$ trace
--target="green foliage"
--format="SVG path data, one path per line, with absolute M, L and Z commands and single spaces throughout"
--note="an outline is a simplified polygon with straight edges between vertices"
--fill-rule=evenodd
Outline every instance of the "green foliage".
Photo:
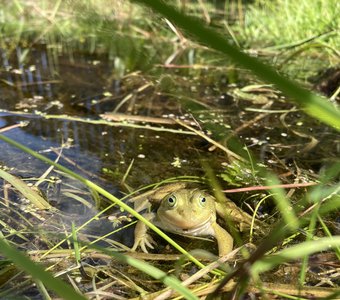
M 142 3 L 158 12 L 178 26 L 182 28 L 192 36 L 197 41 L 208 46 L 212 49 L 216 50 L 230 57 L 236 63 L 250 70 L 262 79 L 274 84 L 295 102 L 304 108 L 307 113 L 329 125 L 340 130 L 340 113 L 335 106 L 331 104 L 321 97 L 306 90 L 290 80 L 278 74 L 274 69 L 258 60 L 242 52 L 234 46 L 220 34 L 206 26 L 196 18 L 186 16 L 174 8 L 159 1 L 135 0 L 135 2 Z
M 307 1 L 309 0 L 295 1 L 278 0 L 272 1 L 264 1 L 258 0 L 252 5 L 247 6 L 245 10 L 244 24 L 238 31 L 242 40 L 246 42 L 249 46 L 258 46 L 259 48 L 274 47 L 286 45 L 286 46 L 294 44 L 307 38 L 311 38 L 321 36 L 316 40 L 327 42 L 329 46 L 337 49 L 340 42 L 339 34 L 336 32 L 340 26 L 340 21 L 338 16 L 340 9 L 339 2 L 335 0 L 325 1 L 321 0 Z M 322 51 L 330 51 L 326 47 Z
M 33 278 L 42 282 L 49 288 L 55 292 L 64 299 L 75 300 L 82 300 L 87 299 L 78 293 L 70 286 L 64 283 L 61 279 L 53 277 L 53 275 L 45 271 L 43 267 L 40 266 L 32 261 L 22 253 L 11 246 L 4 240 L 0 237 L 0 251 L 20 268 L 26 272 L 32 275 Z
M 239 161 L 235 160 L 225 166 L 223 173 L 220 175 L 222 179 L 232 186 L 244 186 L 245 182 L 246 182 L 248 186 L 253 186 L 261 184 L 265 180 L 260 175 L 259 167 L 260 169 L 264 166 L 259 166 L 256 168 L 252 168 L 250 164 L 246 161 Z
M 335 0 L 326 1 L 320 0 L 310 1 L 276 0 L 274 1 L 256 1 L 251 5 L 245 6 L 244 18 L 244 22 L 236 22 L 232 27 L 238 34 L 237 36 L 240 44 L 244 47 L 258 50 L 265 55 L 267 52 L 269 60 L 274 56 L 276 57 L 274 61 L 278 69 L 289 76 L 300 80 L 304 82 L 322 70 L 338 65 L 340 37 L 339 33 L 340 23 L 338 16 L 340 12 L 339 2 Z

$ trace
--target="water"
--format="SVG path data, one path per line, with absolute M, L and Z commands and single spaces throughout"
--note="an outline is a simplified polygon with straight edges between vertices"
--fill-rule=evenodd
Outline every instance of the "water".
M 119 80 L 108 80 L 112 66 L 109 61 L 103 61 L 96 57 L 79 55 L 76 59 L 67 55 L 51 54 L 51 50 L 43 46 L 28 53 L 24 64 L 20 59 L 25 51 L 19 47 L 10 57 L 2 50 L 3 80 L 0 91 L 0 122 L 2 129 L 23 122 L 25 126 L 14 128 L 4 132 L 5 135 L 72 170 L 98 184 L 117 197 L 121 197 L 132 190 L 171 177 L 189 175 L 204 175 L 201 160 L 208 160 L 211 165 L 218 168 L 220 162 L 214 160 L 212 152 L 202 155 L 202 151 L 198 149 L 202 143 L 201 139 L 186 130 L 174 125 L 147 123 L 131 124 L 123 123 L 118 126 L 92 123 L 101 120 L 100 114 L 113 110 L 119 105 L 119 112 L 127 114 L 135 113 L 139 115 L 161 117 L 166 114 L 183 115 L 178 102 L 164 98 L 149 100 L 150 91 L 145 90 L 135 99 L 120 106 L 121 100 L 132 91 Z M 58 209 L 61 213 L 44 216 L 43 221 L 29 214 L 30 221 L 41 231 L 62 233 L 65 227 L 69 232 L 72 221 L 78 226 L 94 216 L 111 203 L 103 198 L 98 204 L 87 187 L 57 171 L 52 169 L 47 175 L 47 180 L 39 184 L 39 188 L 51 204 Z M 0 140 L 0 165 L 10 169 L 11 173 L 24 179 L 34 185 L 50 166 L 5 143 Z M 117 208 L 113 208 L 81 230 L 83 235 L 100 236 L 113 230 L 113 226 L 106 217 L 111 214 L 120 217 L 123 213 Z M 134 236 L 123 231 L 114 236 L 114 240 L 131 245 Z M 11 202 L 22 204 L 21 196 L 11 192 Z M 136 85 L 140 83 L 141 78 L 133 78 L 124 84 Z M 74 197 L 70 197 L 70 192 L 81 198 L 83 202 Z M 28 244 L 24 245 L 30 250 L 33 245 Z M 5 209 L 0 213 L 7 214 Z M 125 175 L 125 182 L 121 184 Z M 127 175 L 130 164 L 131 168 Z
M 175 70 L 163 70 L 161 76 L 154 68 L 150 73 L 132 72 L 123 77 L 117 75 L 118 62 L 99 54 L 87 54 L 83 52 L 62 51 L 59 47 L 47 47 L 43 45 L 33 49 L 18 48 L 10 55 L 1 50 L 2 67 L 0 87 L 0 129 L 25 122 L 26 126 L 9 129 L 4 134 L 89 179 L 119 198 L 133 190 L 171 177 L 190 176 L 205 176 L 206 165 L 215 173 L 223 188 L 262 184 L 261 179 L 252 173 L 251 165 L 235 165 L 232 157 L 206 139 L 179 125 L 121 121 L 113 126 L 104 123 L 100 115 L 106 112 L 118 112 L 122 114 L 161 118 L 178 117 L 183 121 L 188 120 L 194 130 L 198 130 L 221 145 L 238 153 L 246 146 L 249 152 L 243 152 L 246 158 L 251 151 L 257 161 L 279 174 L 284 183 L 291 183 L 302 172 L 307 180 L 317 177 L 317 173 L 339 157 L 340 147 L 339 140 L 336 132 L 307 116 L 275 92 L 271 93 L 256 91 L 249 98 L 237 92 L 238 87 L 226 80 L 225 70 Z M 37 215 L 23 209 L 23 198 L 12 189 L 8 192 L 9 208 L 4 203 L 0 209 L 0 218 L 13 228 L 24 233 L 26 240 L 18 235 L 9 235 L 12 241 L 27 250 L 47 248 L 70 232 L 72 221 L 78 227 L 111 204 L 106 198 L 97 199 L 86 186 L 53 169 L 38 187 L 42 193 L 59 212 L 41 212 Z M 39 177 L 48 169 L 48 165 L 5 143 L 0 140 L 0 165 L 9 169 L 11 173 L 35 185 Z M 81 240 L 91 241 L 129 223 L 127 213 L 113 207 L 79 231 Z M 131 246 L 133 241 L 133 226 L 106 237 L 99 245 L 121 249 L 115 242 L 119 242 L 126 246 Z M 255 198 L 249 193 L 230 195 L 233 200 L 246 209 L 247 203 L 255 208 L 260 196 Z M 267 205 L 259 209 L 263 215 L 272 213 L 273 205 Z M 116 221 L 122 220 L 115 228 L 108 216 L 114 216 Z M 9 233 L 8 228 L 2 228 L 6 237 Z M 240 86 L 252 80 L 246 77 Z M 5 187 L 0 189 L 5 200 Z M 234 135 L 238 136 L 237 143 L 233 139 Z M 61 247 L 68 248 L 66 241 Z M 261 102 L 256 96 L 261 93 Z
M 195 78 L 185 76 L 186 70 L 172 74 L 172 70 L 165 70 L 159 79 L 154 80 L 150 75 L 133 72 L 124 78 L 116 76 L 117 63 L 100 54 L 89 54 L 79 51 L 64 51 L 58 45 L 52 46 L 41 45 L 29 50 L 18 46 L 10 55 L 5 51 L 1 50 L 2 66 L 0 93 L 0 123 L 3 128 L 23 122 L 28 122 L 28 126 L 12 129 L 4 134 L 54 160 L 57 155 L 51 148 L 60 149 L 63 143 L 68 143 L 67 149 L 63 149 L 64 158 L 59 162 L 84 176 L 90 176 L 93 181 L 96 177 L 110 191 L 116 193 L 123 177 L 132 162 L 132 167 L 127 179 L 128 186 L 135 188 L 174 176 L 193 175 L 200 176 L 204 174 L 201 162 L 206 161 L 218 173 L 223 171 L 223 165 L 228 159 L 219 151 L 211 151 L 209 143 L 194 134 L 182 134 L 177 130 L 189 131 L 176 125 L 138 123 L 139 129 L 125 122 L 115 127 L 102 124 L 91 124 L 101 119 L 100 114 L 113 111 L 129 115 L 158 117 L 177 116 L 190 120 L 196 130 L 204 126 L 205 132 L 223 145 L 227 145 L 231 133 L 236 130 L 241 140 L 263 163 L 278 167 L 278 158 L 290 162 L 298 161 L 303 167 L 318 172 L 324 165 L 322 157 L 335 158 L 339 153 L 339 142 L 334 131 L 309 118 L 269 89 L 257 89 L 249 100 L 242 91 L 243 98 L 236 98 L 236 88 L 227 84 L 224 72 L 219 70 L 212 72 L 198 71 Z M 14 173 L 21 176 L 38 176 L 46 170 L 46 165 L 1 141 L 0 163 L 14 169 Z M 264 103 L 256 100 L 260 96 L 272 103 L 258 118 Z M 92 171 L 88 175 L 83 170 Z

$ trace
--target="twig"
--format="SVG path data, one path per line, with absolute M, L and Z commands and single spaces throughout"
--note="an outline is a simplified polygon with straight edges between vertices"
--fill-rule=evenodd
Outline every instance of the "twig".
M 317 185 L 319 183 L 315 182 L 305 182 L 307 183 L 303 183 L 283 184 L 279 185 L 263 186 L 256 186 L 240 188 L 223 190 L 224 193 L 232 193 L 245 192 L 259 190 L 267 190 L 275 188 L 299 188 L 304 187 Z
M 215 141 L 202 132 L 198 130 L 197 130 L 190 126 L 186 124 L 180 120 L 175 119 L 176 122 L 182 126 L 190 130 L 196 134 L 197 135 L 203 138 L 218 148 L 219 148 L 225 152 L 230 156 L 235 158 L 241 161 L 244 161 L 244 159 L 240 156 L 228 149 L 219 143 Z
M 141 125 L 124 122 L 112 122 L 101 119 L 102 120 L 95 120 L 77 117 L 66 115 L 52 115 L 44 114 L 26 113 L 21 111 L 19 112 L 9 111 L 0 109 L 0 112 L 5 112 L 11 115 L 18 115 L 23 117 L 51 119 L 64 120 L 86 123 L 91 124 L 97 124 L 110 126 L 115 127 L 122 127 L 133 128 L 163 132 L 168 132 L 177 134 L 194 135 L 196 134 L 191 131 L 187 131 L 169 128 L 158 127 L 154 127 L 149 125 Z
M 166 124 L 173 125 L 178 123 L 173 119 L 171 118 L 158 117 L 154 117 L 138 115 L 133 115 L 118 113 L 104 113 L 106 114 L 102 114 L 99 116 L 106 120 L 120 122 L 127 121 L 142 122 L 160 124 Z M 194 123 L 190 121 L 182 120 L 185 122 L 190 122 L 190 125 L 194 125 Z
M 0 133 L 2 133 L 16 128 L 21 127 L 27 126 L 28 123 L 26 122 L 21 122 L 18 124 L 16 124 L 2 128 L 0 129 Z

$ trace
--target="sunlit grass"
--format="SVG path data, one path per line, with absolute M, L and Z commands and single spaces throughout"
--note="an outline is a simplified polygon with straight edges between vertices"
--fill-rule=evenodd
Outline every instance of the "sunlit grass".
M 194 43 L 187 38 L 184 32 L 178 31 L 165 21 L 156 17 L 140 7 L 122 0 L 98 1 L 85 0 L 71 1 L 52 1 L 48 0 L 30 1 L 17 0 L 7 3 L 0 19 L 2 28 L 0 46 L 12 52 L 19 43 L 29 49 L 36 44 L 44 44 L 93 53 L 104 53 L 115 65 L 116 75 L 119 79 L 128 72 L 136 70 L 150 71 L 152 65 L 173 62 L 179 64 L 221 66 L 221 63 L 226 64 L 228 60 Z M 184 3 L 177 3 L 182 10 L 201 19 L 206 23 L 212 22 L 220 33 L 246 50 L 255 48 L 279 65 L 285 73 L 290 70 L 289 75 L 299 77 L 314 74 L 322 67 L 328 67 L 336 64 L 339 54 L 337 46 L 340 42 L 336 29 L 340 27 L 337 15 L 339 5 L 336 0 L 326 1 L 303 1 L 299 3 L 292 1 L 258 1 L 253 5 L 239 3 L 237 7 L 226 2 L 224 6 L 201 1 Z M 228 16 L 232 13 L 237 16 L 236 21 L 228 24 Z M 282 63 L 283 58 L 288 59 L 289 63 Z M 153 68 L 153 72 L 159 73 L 159 70 Z
M 340 25 L 338 14 L 340 9 L 338 1 L 334 0 L 325 1 L 319 0 L 312 1 L 304 0 L 299 2 L 286 0 L 277 0 L 273 1 L 255 1 L 255 4 L 248 6 L 245 10 L 245 20 L 244 25 L 239 32 L 243 41 L 250 45 L 257 46 L 258 48 L 275 47 L 288 47 L 293 46 L 301 41 L 313 38 L 321 43 L 326 43 L 331 47 L 338 50 L 338 46 L 340 42 L 339 34 L 337 31 Z M 329 51 L 329 49 L 325 48 L 318 51 Z
M 148 15 L 150 11 L 125 2 L 113 1 L 109 3 L 105 1 L 76 1 L 70 2 L 32 1 L 22 2 L 18 0 L 10 4 L 9 9 L 3 16 L 3 23 L 7 22 L 5 43 L 12 43 L 11 48 L 21 42 L 39 42 L 45 40 L 56 42 L 60 39 L 82 43 L 89 42 L 90 52 L 98 51 L 110 52 L 116 63 L 118 77 L 122 77 L 128 70 L 141 69 L 144 64 L 137 64 L 144 58 L 156 53 L 157 49 L 149 50 L 161 42 L 170 43 L 173 34 L 166 30 L 167 34 L 163 35 L 157 32 L 156 28 L 163 27 L 140 17 Z M 226 281 L 237 275 L 240 279 L 236 293 L 242 294 L 250 284 L 250 279 L 259 279 L 262 273 L 293 260 L 302 259 L 304 263 L 300 273 L 299 283 L 302 287 L 306 277 L 308 256 L 319 251 L 334 249 L 338 255 L 340 244 L 338 239 L 332 237 L 331 231 L 323 220 L 328 214 L 336 212 L 340 207 L 339 188 L 335 183 L 339 171 L 333 165 L 333 172 L 319 177 L 322 182 L 318 187 L 306 191 L 301 202 L 292 201 L 282 189 L 271 190 L 273 198 L 276 202 L 276 208 L 282 219 L 264 241 L 258 243 L 258 249 L 242 264 L 226 277 Z M 246 64 L 242 60 L 245 56 L 232 52 L 235 61 L 251 69 L 256 64 L 255 73 L 270 81 L 271 77 L 275 78 L 275 83 L 293 97 L 315 117 L 336 128 L 340 120 L 338 111 L 323 99 L 303 90 L 298 86 L 275 75 L 272 70 L 263 67 L 255 60 L 248 60 Z M 3 136 L 3 140 L 68 173 L 91 189 L 106 197 L 139 219 L 143 221 L 179 251 L 189 256 L 198 266 L 203 267 L 201 263 L 172 240 L 128 206 L 93 183 L 59 165 Z M 6 246 L 10 234 L 2 240 L 4 254 L 28 273 L 38 280 L 38 285 L 44 290 L 43 284 L 48 280 L 46 286 L 55 289 L 50 275 L 44 276 L 44 271 L 38 269 L 14 250 Z M 181 290 L 178 280 L 168 277 L 166 273 L 143 263 L 121 256 L 121 261 L 128 263 L 146 274 L 152 275 L 169 286 Z M 270 35 L 269 30 L 273 30 L 273 44 L 279 46 L 305 37 L 297 35 L 288 35 L 279 40 L 277 29 L 267 18 L 267 27 L 256 29 L 256 25 L 243 34 L 256 37 L 263 33 Z M 248 169 L 252 169 L 251 176 L 255 183 L 257 173 L 256 164 L 251 165 L 233 164 L 233 169 L 224 175 L 224 179 L 231 184 L 236 182 L 233 177 L 239 176 L 237 184 L 241 185 L 248 182 L 246 177 Z M 82 250 L 90 249 L 91 245 L 80 247 L 77 235 L 81 228 L 73 226 L 71 234 L 56 244 L 50 244 L 50 248 L 41 257 L 47 256 L 64 243 L 71 242 L 76 258 L 76 263 L 79 263 Z M 219 40 L 206 42 L 204 34 L 198 38 L 216 49 L 227 52 L 222 43 L 218 45 Z M 23 184 L 15 186 L 34 203 L 35 197 Z M 317 221 L 321 224 L 327 238 L 316 237 L 315 230 Z M 282 14 L 287 20 L 287 29 L 292 33 L 293 15 Z M 203 14 L 207 23 L 206 6 L 193 10 L 198 14 Z M 195 299 L 194 292 L 181 291 L 189 299 Z M 286 1 L 287 13 L 294 11 L 297 7 L 292 6 Z M 334 36 L 330 34 L 327 41 L 334 49 Z M 307 27 L 315 28 L 313 24 L 307 22 L 299 25 L 303 28 Z M 14 185 L 14 181 L 6 174 L 2 176 Z M 82 201 L 79 197 L 69 195 L 71 200 Z M 168 48 L 169 53 L 162 52 L 160 56 L 163 58 L 173 50 Z M 24 13 L 28 15 L 27 19 L 17 18 Z M 154 44 L 143 46 L 154 38 Z M 148 49 L 150 52 L 140 54 L 142 49 Z M 323 22 L 318 17 L 310 21 Z M 115 14 L 112 13 L 111 5 L 115 7 Z M 257 14 L 256 9 L 247 13 Z M 10 228 L 17 236 L 21 234 Z M 194 44 L 185 44 L 188 49 Z M 301 238 L 306 233 L 306 242 Z M 334 51 L 330 51 L 330 57 L 333 57 Z M 266 6 L 269 10 L 277 7 Z M 12 35 L 13 39 L 9 42 L 8 37 Z M 336 5 L 331 0 L 328 5 Z M 326 14 L 326 24 L 330 19 Z M 30 20 L 32 27 L 26 26 Z M 137 22 L 132 16 L 137 15 Z M 188 55 L 188 62 L 193 57 Z M 324 13 L 324 7 L 319 10 Z M 251 39 L 248 45 L 253 45 Z M 303 15 L 296 15 L 300 19 Z M 327 25 L 320 30 L 327 29 Z M 58 288 L 63 289 L 62 285 Z
M 335 0 L 326 1 L 320 0 L 311 1 L 305 0 L 299 2 L 290 0 L 277 0 L 273 1 L 255 1 L 254 5 L 250 5 L 245 8 L 244 17 L 244 22 L 235 24 L 232 28 L 236 31 L 239 42 L 246 48 L 256 49 L 263 54 L 268 53 L 268 58 L 275 57 L 273 60 L 277 65 L 278 69 L 295 78 L 306 81 L 317 72 L 324 68 L 338 65 L 340 52 L 339 51 L 340 37 L 339 32 L 340 22 L 338 17 L 340 10 L 339 2 Z

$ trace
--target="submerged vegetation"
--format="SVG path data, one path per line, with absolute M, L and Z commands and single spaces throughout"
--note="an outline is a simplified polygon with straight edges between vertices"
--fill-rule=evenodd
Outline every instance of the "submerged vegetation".
M 79 0 L 75 1 L 16 1 L 2 5 L 0 19 L 1 30 L 0 139 L 0 177 L 4 180 L 0 190 L 0 298 L 28 297 L 34 299 L 180 299 L 238 299 L 247 294 L 250 298 L 272 297 L 279 299 L 335 299 L 340 297 L 339 260 L 340 256 L 339 223 L 340 196 L 339 191 L 339 84 L 340 4 L 334 0 L 296 1 L 290 0 L 262 1 L 177 1 L 170 6 L 160 1 Z M 224 257 L 215 257 L 216 250 L 210 240 L 187 239 L 167 234 L 155 226 L 141 210 L 151 192 L 164 185 L 179 181 L 209 191 L 226 210 L 237 204 L 239 210 L 250 215 L 249 227 L 242 228 L 244 220 L 221 220 L 234 237 L 235 249 Z M 152 229 L 156 247 L 149 253 L 131 252 L 137 219 Z

